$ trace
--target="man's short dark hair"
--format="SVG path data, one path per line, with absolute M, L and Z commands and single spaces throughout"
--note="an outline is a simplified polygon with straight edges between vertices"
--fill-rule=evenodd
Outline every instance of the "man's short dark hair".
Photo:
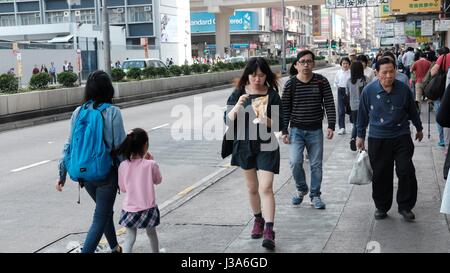
M 366 64 L 368 64 L 368 59 L 366 55 L 360 55 L 357 57 L 357 61 L 362 62 Z
M 345 61 L 349 63 L 351 66 L 351 62 L 350 58 L 346 57 L 344 57 L 340 60 L 340 64 L 342 67 L 342 63 Z
M 388 57 L 385 56 L 383 57 L 378 61 L 377 60 L 376 66 L 376 70 L 379 71 L 382 64 L 383 65 L 388 64 L 392 64 L 394 66 L 394 70 L 396 68 L 396 64 L 395 61 Z
M 313 60 L 315 60 L 315 55 L 312 51 L 308 50 L 304 50 L 302 51 L 297 54 L 297 58 L 296 59 L 297 61 L 301 58 L 307 55 L 311 55 Z

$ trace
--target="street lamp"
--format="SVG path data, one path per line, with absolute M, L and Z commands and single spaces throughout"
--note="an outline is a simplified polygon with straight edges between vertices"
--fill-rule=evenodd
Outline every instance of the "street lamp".
M 285 36 L 285 4 L 284 0 L 282 0 L 282 54 L 283 52 L 282 59 L 282 65 L 281 69 L 282 73 L 285 73 L 287 71 L 286 66 L 286 58 L 285 41 L 286 37 Z
M 102 25 L 103 41 L 104 51 L 103 49 L 104 57 L 104 71 L 109 75 L 111 75 L 111 53 L 110 38 L 109 21 L 109 17 L 108 10 L 106 4 L 106 0 L 98 0 L 101 2 L 102 6 Z

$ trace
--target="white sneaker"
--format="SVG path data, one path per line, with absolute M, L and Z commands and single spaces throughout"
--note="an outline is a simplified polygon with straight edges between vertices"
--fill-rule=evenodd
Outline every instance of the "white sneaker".
M 342 135 L 346 133 L 345 128 L 341 128 L 340 130 L 339 128 L 338 135 Z

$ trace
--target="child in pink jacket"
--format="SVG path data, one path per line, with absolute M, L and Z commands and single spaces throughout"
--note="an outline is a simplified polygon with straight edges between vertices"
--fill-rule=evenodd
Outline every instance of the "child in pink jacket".
M 148 136 L 145 130 L 136 127 L 129 134 L 119 149 L 119 153 L 127 159 L 120 164 L 118 172 L 120 191 L 126 194 L 123 200 L 122 209 L 119 224 L 126 227 L 126 236 L 123 251 L 125 253 L 131 253 L 136 239 L 137 228 L 145 228 L 150 241 L 151 250 L 155 253 L 159 252 L 159 244 L 155 226 L 159 226 L 160 220 L 160 214 L 155 199 L 155 190 L 154 185 L 161 183 L 162 179 L 158 164 L 154 161 L 152 156 L 148 151 Z

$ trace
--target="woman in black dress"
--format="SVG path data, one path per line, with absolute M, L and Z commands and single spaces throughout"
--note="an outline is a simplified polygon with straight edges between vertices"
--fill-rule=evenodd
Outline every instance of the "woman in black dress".
M 274 174 L 279 174 L 280 156 L 279 147 L 274 132 L 281 131 L 281 101 L 278 91 L 278 84 L 277 77 L 271 70 L 264 58 L 256 57 L 249 60 L 242 75 L 236 84 L 236 88 L 227 101 L 228 107 L 225 118 L 229 127 L 235 129 L 231 165 L 241 167 L 246 179 L 251 207 L 255 216 L 255 220 L 251 236 L 255 239 L 264 237 L 262 246 L 272 250 L 275 246 L 275 234 L 273 230 L 275 207 L 273 188 Z

